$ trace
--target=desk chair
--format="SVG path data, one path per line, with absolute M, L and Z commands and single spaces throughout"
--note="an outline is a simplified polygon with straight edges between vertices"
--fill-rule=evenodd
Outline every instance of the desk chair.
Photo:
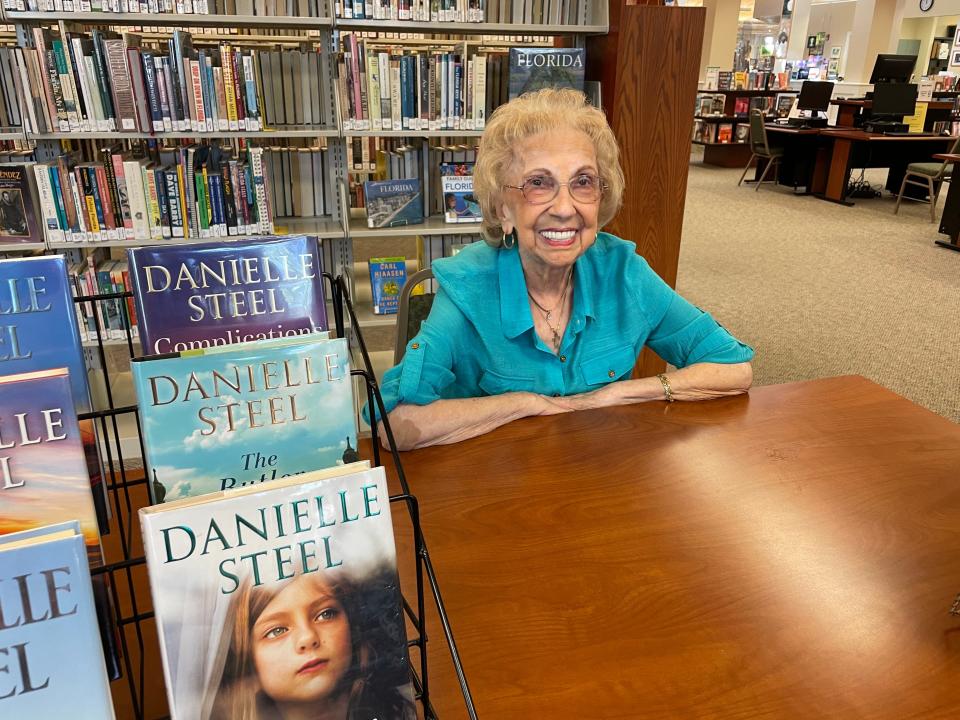
M 784 153 L 783 148 L 771 147 L 768 142 L 764 114 L 758 109 L 754 108 L 750 112 L 749 120 L 750 124 L 750 143 L 752 154 L 738 182 L 738 187 L 742 184 L 747 172 L 757 158 L 767 159 L 767 164 L 757 182 L 756 191 L 758 191 L 767 174 L 775 164 L 778 168 Z
M 394 365 L 399 364 L 405 353 L 407 343 L 418 333 L 422 323 L 428 316 L 435 297 L 435 293 L 425 293 L 421 295 L 412 295 L 413 289 L 419 284 L 434 277 L 431 268 L 426 268 L 415 273 L 408 278 L 401 291 L 398 308 L 397 329 L 394 357 Z
M 936 221 L 935 208 L 942 183 L 951 181 L 953 163 L 949 161 L 941 162 L 921 162 L 908 164 L 901 186 L 893 214 L 898 214 L 907 184 L 918 186 L 927 189 L 929 201 L 918 198 L 906 198 L 925 202 L 929 202 L 931 223 Z M 950 147 L 949 153 L 956 153 L 960 147 L 960 137 Z

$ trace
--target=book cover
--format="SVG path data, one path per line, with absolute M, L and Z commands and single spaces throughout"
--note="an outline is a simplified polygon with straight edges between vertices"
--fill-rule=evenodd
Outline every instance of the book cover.
M 483 219 L 479 203 L 473 192 L 473 180 L 472 175 L 456 175 L 450 176 L 446 175 L 441 177 L 441 188 L 444 200 L 444 218 L 446 223 L 462 223 L 479 222 Z
M 585 49 L 525 48 L 511 48 L 509 55 L 509 100 L 525 93 L 541 89 L 545 87 L 568 88 L 583 91 L 584 87 L 585 57 Z
M 717 143 L 731 143 L 733 139 L 733 123 L 721 123 L 718 124 L 716 140 Z
M 750 126 L 747 122 L 737 123 L 735 127 L 734 141 L 738 143 L 749 143 Z
M 424 219 L 421 192 L 421 181 L 417 179 L 404 179 L 406 180 L 364 181 L 364 194 L 368 220 L 368 227 L 373 228 L 408 225 L 422 223 Z
M 74 414 L 78 415 L 91 412 L 92 405 L 78 322 L 64 256 L 50 256 L 0 260 L 0 374 L 16 374 L 64 367 L 68 369 Z M 79 430 L 87 465 L 87 472 L 96 505 L 99 526 L 102 533 L 108 532 L 109 511 L 95 423 L 92 419 L 79 420 Z
M 252 487 L 139 510 L 171 715 L 174 720 L 269 720 L 297 711 L 297 716 L 350 718 L 354 720 L 413 720 L 416 716 L 411 684 L 387 486 L 383 469 L 359 464 L 301 475 L 276 484 Z
M 0 536 L 0 607 L 3 611 L 0 627 L 0 648 L 4 649 L 3 692 L 0 703 L 5 718 L 41 718 L 68 717 L 74 720 L 102 720 L 115 718 L 102 649 L 83 533 L 76 520 Z
M 400 293 L 406 281 L 406 259 L 402 257 L 393 257 L 389 258 L 370 258 L 369 267 L 374 314 L 394 314 L 398 312 Z
M 321 263 L 315 238 L 295 236 L 281 239 L 260 239 L 242 242 L 215 242 L 185 246 L 173 245 L 128 249 L 131 284 L 135 298 L 141 343 L 145 354 L 152 355 L 280 337 L 298 336 L 326 330 L 327 322 Z
M 131 365 L 142 425 L 148 475 L 152 485 L 153 501 L 157 503 L 255 484 L 355 460 L 357 437 L 347 340 L 312 336 L 245 343 L 228 347 L 136 359 Z
M 44 240 L 42 227 L 37 218 L 33 187 L 30 176 L 33 171 L 29 165 L 0 164 L 0 245 L 42 244 Z
M 27 530 L 48 524 L 78 520 L 84 535 L 89 560 L 92 565 L 99 565 L 102 561 L 96 515 L 87 473 L 85 455 L 73 406 L 71 386 L 66 367 L 49 370 L 0 376 L 0 531 L 0 535 Z

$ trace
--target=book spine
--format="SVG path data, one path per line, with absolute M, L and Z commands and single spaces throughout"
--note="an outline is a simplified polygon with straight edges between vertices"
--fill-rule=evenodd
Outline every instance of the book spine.
M 141 56 L 147 94 L 147 100 L 152 121 L 151 127 L 154 132 L 162 132 L 164 128 L 161 106 L 157 85 L 156 74 L 156 68 L 153 55 L 147 52 L 141 52 Z
M 165 181 L 167 201 L 169 209 L 171 236 L 175 238 L 184 238 L 184 226 L 182 210 L 180 190 L 176 170 L 170 169 L 162 171 Z
M 225 213 L 224 221 L 228 235 L 236 235 L 238 223 L 237 215 L 236 200 L 234 196 L 234 188 L 232 180 L 232 172 L 229 164 L 224 164 L 220 169 L 220 182 L 222 189 L 223 201 L 223 205 Z
M 115 39 L 109 39 L 104 42 L 113 93 L 113 98 L 117 114 L 117 120 L 120 130 L 127 131 L 133 131 L 137 130 L 136 113 L 130 75 L 126 60 L 125 45 L 123 40 Z
M 33 168 L 36 179 L 39 200 L 39 204 L 46 242 L 63 242 L 60 213 L 58 212 L 50 179 L 49 169 L 46 165 L 36 164 Z
M 250 148 L 249 153 L 255 203 L 260 232 L 267 234 L 273 234 L 273 225 L 269 210 L 269 205 L 267 201 L 267 189 L 265 181 L 263 163 L 263 148 Z
M 92 34 L 93 48 L 92 54 L 96 73 L 96 85 L 99 91 L 100 101 L 109 130 L 116 130 L 116 113 L 112 102 L 110 90 L 110 83 L 106 57 L 104 53 L 102 35 L 95 29 Z

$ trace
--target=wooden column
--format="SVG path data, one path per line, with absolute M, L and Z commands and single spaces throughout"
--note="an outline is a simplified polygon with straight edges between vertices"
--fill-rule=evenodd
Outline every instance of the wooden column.
M 626 181 L 623 209 L 606 229 L 637 244 L 638 250 L 666 282 L 675 288 L 683 218 L 694 110 L 705 18 L 705 8 L 629 4 L 621 0 L 610 0 L 610 30 L 608 35 L 587 39 L 588 79 L 601 80 L 604 109 L 619 142 Z M 649 350 L 645 350 L 635 370 L 642 377 L 664 371 L 665 363 Z

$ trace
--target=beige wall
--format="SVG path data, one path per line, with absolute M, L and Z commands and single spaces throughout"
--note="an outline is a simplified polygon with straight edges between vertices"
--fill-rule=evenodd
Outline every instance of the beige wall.
M 699 80 L 704 81 L 706 66 L 716 66 L 725 71 L 732 68 L 738 33 L 739 0 L 703 0 L 703 5 L 706 9 L 706 16 L 703 45 L 700 63 Z

